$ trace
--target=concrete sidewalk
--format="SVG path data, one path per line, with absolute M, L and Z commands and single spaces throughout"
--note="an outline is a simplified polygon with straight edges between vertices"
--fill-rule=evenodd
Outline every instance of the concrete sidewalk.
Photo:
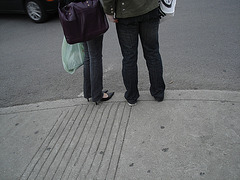
M 140 92 L 140 97 L 137 106 L 129 107 L 125 101 L 122 93 L 115 94 L 111 101 L 102 103 L 97 106 L 81 98 L 24 105 L 0 109 L 0 180 L 30 179 L 54 179 L 58 180 L 91 179 L 118 179 L 122 180 L 129 179 L 164 180 L 175 179 L 193 179 L 240 180 L 240 92 L 198 90 L 194 91 L 168 90 L 163 102 L 157 102 L 146 92 Z

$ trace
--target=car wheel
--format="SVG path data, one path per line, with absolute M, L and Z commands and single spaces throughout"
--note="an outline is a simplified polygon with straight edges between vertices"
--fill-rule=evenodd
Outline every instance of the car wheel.
M 31 20 L 32 20 L 37 23 L 43 22 L 46 21 L 47 17 L 47 16 L 46 12 L 41 3 L 37 0 L 27 0 L 25 4 L 25 6 L 27 13 Z

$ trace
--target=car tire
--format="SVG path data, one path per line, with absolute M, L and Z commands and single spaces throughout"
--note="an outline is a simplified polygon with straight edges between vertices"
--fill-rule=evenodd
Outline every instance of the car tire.
M 26 11 L 31 20 L 32 20 L 37 23 L 40 23 L 46 21 L 47 17 L 47 14 L 44 8 L 43 9 L 43 5 L 39 2 L 41 1 L 35 0 L 27 0 L 25 3 L 25 5 Z

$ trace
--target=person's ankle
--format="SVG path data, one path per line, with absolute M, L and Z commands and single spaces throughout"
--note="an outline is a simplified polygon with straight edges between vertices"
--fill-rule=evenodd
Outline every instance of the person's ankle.
M 101 98 L 108 98 L 108 94 L 107 93 L 103 93 L 103 97 Z

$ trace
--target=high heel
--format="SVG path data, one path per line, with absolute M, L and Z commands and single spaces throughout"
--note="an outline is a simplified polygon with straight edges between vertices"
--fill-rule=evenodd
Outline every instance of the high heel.
M 105 90 L 101 92 L 106 93 L 109 92 L 107 91 L 109 90 Z M 89 103 L 90 99 L 91 98 L 86 98 Z
M 111 93 L 105 93 L 109 96 L 105 98 L 102 98 L 101 101 L 107 101 L 112 98 L 112 97 L 114 94 L 114 92 L 109 92 Z
M 101 92 L 106 93 L 109 92 L 107 91 L 109 90 L 105 90 Z
M 94 103 L 97 105 L 102 101 L 107 101 L 113 97 L 114 93 L 115 92 L 111 92 L 109 93 L 105 93 L 109 96 L 105 98 L 102 97 L 101 100 L 100 100 Z

